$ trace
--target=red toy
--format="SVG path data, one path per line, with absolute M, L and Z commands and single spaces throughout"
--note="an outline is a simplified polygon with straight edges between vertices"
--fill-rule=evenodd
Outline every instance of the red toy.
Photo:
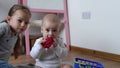
M 52 45 L 54 41 L 52 37 L 47 37 L 46 41 L 42 43 L 42 44 L 44 48 L 48 48 L 52 46 L 50 45 Z

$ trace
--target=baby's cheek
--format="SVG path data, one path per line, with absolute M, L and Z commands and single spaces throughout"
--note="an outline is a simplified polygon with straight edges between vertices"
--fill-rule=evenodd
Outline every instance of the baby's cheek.
M 43 33 L 43 36 L 46 37 L 47 37 L 48 34 L 47 33 Z
M 58 33 L 54 36 L 57 37 L 61 34 Z

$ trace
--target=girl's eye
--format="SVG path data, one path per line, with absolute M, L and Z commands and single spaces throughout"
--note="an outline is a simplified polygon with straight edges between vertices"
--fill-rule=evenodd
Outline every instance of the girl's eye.
M 21 21 L 23 20 L 18 20 L 19 23 L 23 22 Z
M 29 22 L 25 22 L 26 26 Z

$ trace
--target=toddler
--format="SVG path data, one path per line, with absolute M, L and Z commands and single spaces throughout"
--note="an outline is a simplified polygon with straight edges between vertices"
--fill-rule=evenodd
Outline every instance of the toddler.
M 64 45 L 62 38 L 59 37 L 59 34 L 61 30 L 59 29 L 61 29 L 60 24 L 61 24 L 59 16 L 55 14 L 48 14 L 45 16 L 44 17 L 42 21 L 41 30 L 42 34 L 43 32 L 43 37 L 37 39 L 35 42 L 34 46 L 33 46 L 31 51 L 30 54 L 36 61 L 35 65 L 40 68 L 40 67 L 43 68 L 71 68 L 70 65 L 65 64 L 65 65 L 60 64 L 62 63 L 62 58 L 63 58 L 67 55 L 68 51 L 67 47 Z

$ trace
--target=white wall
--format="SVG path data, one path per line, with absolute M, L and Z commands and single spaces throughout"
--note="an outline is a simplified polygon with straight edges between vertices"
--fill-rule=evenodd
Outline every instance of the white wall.
M 120 55 L 120 7 L 119 9 L 120 4 L 120 0 L 68 0 L 68 4 L 69 18 L 70 29 L 71 39 L 71 45 L 74 45 L 80 47 L 92 49 L 100 51 L 107 52 L 111 53 L 118 54 Z M 84 12 L 85 14 L 87 11 L 88 15 L 83 16 Z M 88 17 L 85 17 L 86 16 Z

